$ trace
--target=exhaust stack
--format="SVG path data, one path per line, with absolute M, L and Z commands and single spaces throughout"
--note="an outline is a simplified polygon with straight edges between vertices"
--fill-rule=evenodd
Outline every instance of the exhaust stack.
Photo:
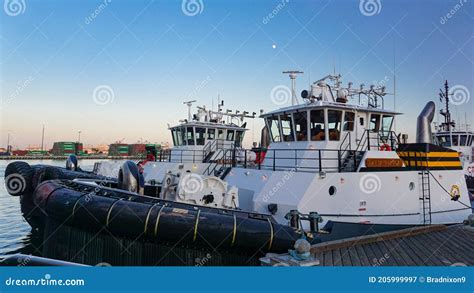
M 432 133 L 431 128 L 431 123 L 434 117 L 435 109 L 435 103 L 432 101 L 428 102 L 419 115 L 417 119 L 417 124 L 416 143 L 432 143 L 433 141 Z

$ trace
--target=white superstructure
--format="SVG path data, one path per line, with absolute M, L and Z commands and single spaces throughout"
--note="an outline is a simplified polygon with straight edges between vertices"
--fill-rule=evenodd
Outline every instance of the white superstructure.
M 170 128 L 175 146 L 168 155 L 159 162 L 149 162 L 143 167 L 146 184 L 171 187 L 163 179 L 172 176 L 177 179 L 175 194 L 186 189 L 188 194 L 175 195 L 173 200 L 227 209 L 233 206 L 243 210 L 272 214 L 278 222 L 299 225 L 299 219 L 309 219 L 317 213 L 322 216 L 324 228 L 334 234 L 349 236 L 416 225 L 461 223 L 472 212 L 459 156 L 455 151 L 433 144 L 431 135 L 426 136 L 422 133 L 416 137 L 426 137 L 415 143 L 400 142 L 400 135 L 393 133 L 393 123 L 398 113 L 384 108 L 385 88 L 375 86 L 354 88 L 350 82 L 346 88 L 342 86 L 340 75 L 329 75 L 311 84 L 310 90 L 304 90 L 301 95 L 305 102 L 262 114 L 266 127 L 262 137 L 268 136 L 271 142 L 263 152 L 242 149 L 240 142 L 246 127 L 216 121 L 213 116 L 223 111 L 210 112 L 204 108 L 199 108 L 198 114 L 179 125 Z M 429 131 L 435 105 L 430 102 L 418 119 L 418 131 Z M 227 183 L 225 187 L 216 180 L 209 181 L 219 185 L 213 190 L 201 176 L 215 176 Z M 220 191 L 219 203 L 210 201 L 208 194 Z M 187 187 L 187 178 L 193 178 L 192 184 Z M 302 226 L 306 229 L 310 225 L 303 220 Z M 238 191 L 238 196 L 229 196 Z M 189 176 L 190 172 L 199 176 Z M 231 205 L 232 200 L 239 200 Z

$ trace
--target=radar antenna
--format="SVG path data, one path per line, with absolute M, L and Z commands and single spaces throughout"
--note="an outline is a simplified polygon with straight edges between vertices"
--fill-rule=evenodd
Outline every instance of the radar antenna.
M 196 100 L 192 100 L 190 101 L 186 101 L 182 103 L 188 106 L 188 121 L 192 121 L 192 117 L 191 110 L 192 104 L 196 102 Z
M 281 73 L 285 74 L 289 74 L 290 80 L 291 78 L 292 90 L 291 88 L 292 96 L 292 104 L 293 106 L 298 104 L 298 100 L 296 94 L 296 78 L 298 74 L 302 74 L 305 72 L 299 71 L 284 71 Z

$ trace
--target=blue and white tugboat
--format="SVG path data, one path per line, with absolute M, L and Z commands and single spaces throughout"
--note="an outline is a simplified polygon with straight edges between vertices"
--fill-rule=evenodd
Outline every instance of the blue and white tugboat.
M 294 81 L 296 72 L 289 72 L 293 81 L 291 106 L 260 114 L 265 123 L 260 147 L 248 150 L 241 146 L 246 129 L 243 119 L 256 116 L 247 112 L 233 113 L 223 110 L 221 104 L 216 112 L 199 106 L 196 115 L 191 115 L 191 101 L 188 118 L 169 128 L 175 145 L 169 152 L 160 154 L 155 161 L 118 163 L 104 162 L 96 165 L 92 173 L 79 172 L 73 159 L 69 160 L 68 170 L 15 162 L 9 165 L 5 174 L 7 187 L 19 174 L 24 183 L 14 195 L 21 195 L 23 211 L 30 224 L 41 223 L 50 218 L 84 229 L 106 230 L 115 235 L 124 235 L 175 244 L 223 246 L 232 249 L 282 252 L 291 247 L 296 240 L 303 238 L 313 243 L 422 225 L 462 223 L 472 212 L 465 180 L 460 156 L 457 151 L 434 143 L 431 128 L 436 105 L 430 101 L 418 116 L 416 142 L 408 143 L 393 131 L 394 120 L 400 113 L 386 109 L 384 100 L 387 94 L 384 86 L 342 86 L 341 75 L 329 75 L 312 83 L 309 89 L 301 91 L 302 102 L 298 103 Z

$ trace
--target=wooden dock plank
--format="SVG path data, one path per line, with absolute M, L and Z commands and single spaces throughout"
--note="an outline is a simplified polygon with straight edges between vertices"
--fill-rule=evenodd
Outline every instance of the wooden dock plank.
M 362 247 L 368 259 L 368 264 L 369 266 L 373 266 L 376 262 L 378 257 L 377 256 L 372 248 L 372 244 L 371 243 L 367 243 L 367 244 L 362 245 Z
M 350 252 L 348 248 L 341 248 L 340 250 L 341 254 L 342 262 L 344 266 L 352 266 L 352 264 L 350 256 Z
M 353 266 L 361 266 L 361 262 L 357 252 L 356 246 L 352 246 L 348 248 L 348 251 L 351 262 Z
M 461 225 L 449 226 L 434 225 L 430 226 L 410 228 L 399 231 L 383 233 L 327 242 L 313 245 L 311 249 L 312 254 L 320 260 L 320 265 L 329 266 L 446 266 L 454 264 L 474 265 L 474 228 L 467 228 Z
M 406 254 L 404 250 L 400 248 L 399 241 L 400 240 L 394 239 L 391 239 L 386 241 L 389 245 L 392 251 L 395 251 L 396 253 L 395 255 L 397 263 L 402 266 L 406 266 L 415 265 L 415 262 Z
M 458 254 L 454 251 L 452 249 L 449 245 L 444 245 L 444 244 L 439 247 L 438 251 L 434 251 L 436 254 L 444 264 L 445 265 L 450 265 L 458 261 L 459 259 L 459 254 Z M 421 238 L 425 240 L 425 242 L 440 243 L 440 241 L 432 235 L 420 235 Z
M 385 240 L 387 241 L 382 241 L 381 244 L 385 247 L 386 253 L 384 254 L 384 258 L 388 260 L 387 265 L 392 266 L 390 265 L 397 266 L 402 266 L 406 265 L 405 260 L 404 262 L 402 258 L 396 249 L 396 247 L 392 245 L 391 240 Z
M 418 256 L 412 249 L 410 246 L 410 243 L 407 242 L 407 238 L 400 238 L 398 242 L 398 243 L 400 247 L 410 258 L 415 264 L 421 264 L 423 261 L 423 259 Z
M 452 251 L 452 253 L 456 255 L 456 258 L 451 261 L 453 263 L 460 262 L 474 264 L 474 255 L 473 257 L 474 251 L 474 247 L 468 248 L 461 246 L 456 243 L 456 238 L 453 238 L 455 231 L 450 234 L 446 234 L 448 233 L 442 234 L 434 233 L 430 235 L 433 239 L 437 239 L 439 243 L 443 243 L 448 249 Z
M 435 233 L 431 236 L 439 240 L 439 242 L 444 244 L 445 246 L 450 248 L 453 252 L 455 252 L 459 259 L 467 260 L 471 259 L 472 262 L 472 254 L 473 248 L 472 246 L 470 247 L 462 245 L 458 242 L 458 238 L 456 234 L 457 232 L 456 228 L 449 230 L 450 233 L 441 234 L 437 234 Z
M 462 247 L 467 250 L 473 249 L 474 243 L 474 234 L 470 233 L 468 233 L 468 230 L 462 227 L 456 228 L 458 227 L 453 227 L 454 231 L 454 235 L 453 235 L 458 244 Z
M 342 259 L 341 253 L 339 249 L 335 249 L 331 252 L 333 252 L 333 265 L 336 266 L 343 266 Z
M 357 254 L 357 255 L 361 263 L 361 266 L 369 266 L 371 265 L 369 259 L 366 254 L 364 250 L 361 245 L 357 245 L 355 246 Z
M 407 237 L 405 240 L 415 254 L 418 255 L 422 262 L 420 265 L 431 266 L 442 265 L 441 261 L 440 261 L 434 256 L 432 252 L 428 251 L 425 246 L 421 243 L 419 239 L 414 237 Z
M 324 264 L 328 266 L 332 266 L 334 265 L 332 255 L 332 251 L 330 250 L 322 252 L 324 253 Z

